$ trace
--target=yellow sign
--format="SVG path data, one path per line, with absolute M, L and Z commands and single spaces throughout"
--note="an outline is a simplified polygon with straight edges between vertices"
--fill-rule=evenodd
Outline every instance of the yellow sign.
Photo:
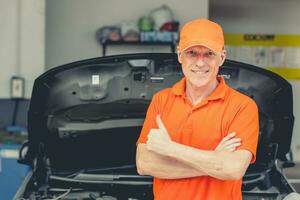
M 289 47 L 299 47 L 300 45 L 300 36 L 298 35 L 284 35 L 264 34 L 225 34 L 225 44 L 228 45 L 232 45 L 243 46 L 241 45 L 250 46 L 270 46 Z
M 260 34 L 250 33 L 248 34 L 225 34 L 225 44 L 232 47 L 238 49 L 235 55 L 235 59 L 251 63 L 257 63 L 257 57 L 256 52 L 262 52 L 263 49 L 265 53 L 260 61 L 265 61 L 259 66 L 265 67 L 271 71 L 278 74 L 284 78 L 288 80 L 300 80 L 300 35 L 288 35 L 266 34 Z M 272 47 L 268 48 L 264 49 L 264 47 Z M 277 65 L 272 65 L 275 63 Z M 261 49 L 261 51 L 257 51 Z

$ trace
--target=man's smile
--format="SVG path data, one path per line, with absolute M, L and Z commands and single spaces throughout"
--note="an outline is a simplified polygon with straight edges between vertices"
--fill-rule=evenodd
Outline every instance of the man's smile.
M 208 69 L 191 69 L 191 73 L 192 72 L 198 75 L 204 75 L 208 74 L 210 70 Z

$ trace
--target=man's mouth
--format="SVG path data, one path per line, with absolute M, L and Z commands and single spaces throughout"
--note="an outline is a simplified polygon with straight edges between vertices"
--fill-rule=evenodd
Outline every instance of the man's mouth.
M 209 68 L 208 70 L 197 70 L 193 69 L 195 70 L 191 69 L 192 72 L 198 74 L 203 75 L 208 73 L 209 72 Z

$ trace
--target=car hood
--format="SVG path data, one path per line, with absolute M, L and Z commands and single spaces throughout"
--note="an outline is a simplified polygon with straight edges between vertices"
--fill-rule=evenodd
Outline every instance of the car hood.
M 139 135 L 148 105 L 154 93 L 164 88 L 170 87 L 182 77 L 181 67 L 177 60 L 177 54 L 137 54 L 103 57 L 75 62 L 54 68 L 44 73 L 35 80 L 28 115 L 29 146 L 27 158 L 32 162 L 38 155 L 47 158 L 51 168 L 59 170 L 70 170 L 86 168 L 100 168 L 130 165 L 135 163 L 135 157 L 136 141 Z M 261 68 L 238 62 L 226 60 L 218 73 L 223 76 L 228 85 L 255 100 L 259 108 L 260 126 L 259 144 L 256 164 L 268 164 L 278 158 L 285 161 L 285 155 L 290 149 L 294 118 L 293 111 L 292 89 L 290 84 L 280 76 Z

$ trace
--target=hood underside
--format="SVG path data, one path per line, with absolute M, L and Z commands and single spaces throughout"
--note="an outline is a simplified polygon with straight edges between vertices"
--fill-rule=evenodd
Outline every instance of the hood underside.
M 139 54 L 104 57 L 81 61 L 65 65 L 49 70 L 35 80 L 28 116 L 29 142 L 28 159 L 32 160 L 39 154 L 44 154 L 49 157 L 53 168 L 65 170 L 72 169 L 104 167 L 125 165 L 135 163 L 135 155 L 136 141 L 139 135 L 148 105 L 154 93 L 160 90 L 171 86 L 182 78 L 181 67 L 177 60 L 176 54 L 163 54 Z M 289 153 L 294 119 L 293 114 L 292 87 L 288 82 L 276 74 L 261 68 L 233 61 L 227 60 L 220 69 L 219 75 L 224 76 L 226 83 L 233 88 L 255 100 L 259 108 L 260 126 L 259 144 L 256 163 L 268 163 L 277 158 L 285 161 L 285 153 Z

